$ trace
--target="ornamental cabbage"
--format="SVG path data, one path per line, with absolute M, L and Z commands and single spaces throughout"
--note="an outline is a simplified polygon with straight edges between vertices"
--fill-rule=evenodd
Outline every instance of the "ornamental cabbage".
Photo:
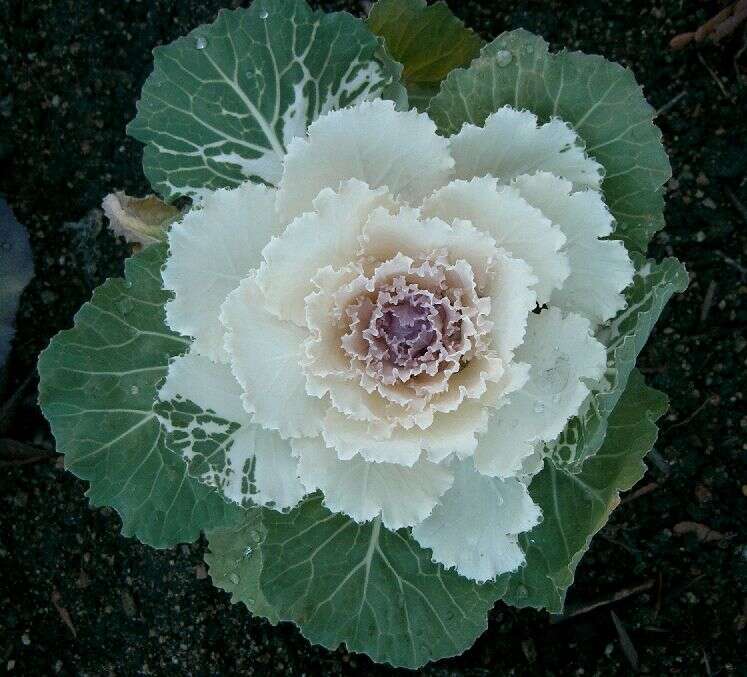
M 630 72 L 602 58 L 564 51 L 552 54 L 542 39 L 517 29 L 485 45 L 441 4 L 427 5 L 421 0 L 378 0 L 366 23 L 347 14 L 312 11 L 303 0 L 255 0 L 249 9 L 233 10 L 155 52 L 155 64 L 128 132 L 144 143 L 144 170 L 155 191 L 169 201 L 189 196 L 192 208 L 179 212 L 158 203 L 159 223 L 149 225 L 145 248 L 125 263 L 125 278 L 104 283 L 40 358 L 40 401 L 69 469 L 90 482 L 91 503 L 113 506 L 122 517 L 123 533 L 160 548 L 206 535 L 211 579 L 260 616 L 296 622 L 311 642 L 365 652 L 375 660 L 412 668 L 465 650 L 483 630 L 495 601 L 560 611 L 578 563 L 624 491 L 640 479 L 667 399 L 646 385 L 634 364 L 667 300 L 687 285 L 687 275 L 677 260 L 646 261 L 646 244 L 663 223 L 661 187 L 671 173 L 650 108 Z
M 170 231 L 163 282 L 174 298 L 165 305 L 170 329 L 194 339 L 189 352 L 171 362 L 160 400 L 188 400 L 235 426 L 232 447 L 220 472 L 211 466 L 203 477 L 234 501 L 290 510 L 307 493 L 321 490 L 326 507 L 361 522 L 379 518 L 387 529 L 413 528 L 414 539 L 432 551 L 434 560 L 478 582 L 515 570 L 525 560 L 516 536 L 538 524 L 542 513 L 525 488 L 540 467 L 540 449 L 557 437 L 605 373 L 607 352 L 592 332 L 626 305 L 622 290 L 632 282 L 634 269 L 622 242 L 605 239 L 614 225 L 599 188 L 604 171 L 586 155 L 576 133 L 560 119 L 541 125 L 532 113 L 502 106 L 481 126 L 467 125 L 449 139 L 438 135 L 426 113 L 396 111 L 393 102 L 376 99 L 322 115 L 289 146 L 277 188 L 250 183 L 213 192 Z M 181 451 L 189 459 L 206 431 L 195 426 Z

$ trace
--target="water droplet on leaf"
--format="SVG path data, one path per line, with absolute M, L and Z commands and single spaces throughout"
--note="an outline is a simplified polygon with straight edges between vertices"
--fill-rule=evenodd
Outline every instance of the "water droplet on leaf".
M 137 385 L 133 385 L 130 389 L 130 393 L 133 395 L 138 395 L 139 393 L 139 388 Z
M 196 49 L 201 50 L 206 48 L 207 44 L 207 39 L 201 36 L 196 38 L 195 45 Z
M 513 58 L 513 56 L 511 52 L 507 50 L 499 50 L 495 56 L 497 65 L 500 67 L 504 67 L 510 64 Z
M 262 11 L 261 11 L 259 16 L 260 16 L 261 19 L 267 19 L 269 15 L 268 12 L 269 11 L 264 10 Z

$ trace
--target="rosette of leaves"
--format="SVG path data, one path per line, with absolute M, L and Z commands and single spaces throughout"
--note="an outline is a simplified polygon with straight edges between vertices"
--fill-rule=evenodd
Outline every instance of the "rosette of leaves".
M 113 506 L 122 517 L 123 533 L 159 548 L 208 535 L 207 561 L 213 582 L 269 621 L 292 620 L 311 641 L 333 649 L 341 644 L 381 661 L 410 668 L 466 650 L 486 628 L 488 612 L 497 601 L 559 612 L 579 561 L 619 501 L 619 494 L 643 477 L 643 459 L 657 438 L 655 422 L 666 410 L 666 396 L 646 386 L 634 363 L 669 298 L 687 286 L 687 276 L 679 261 L 647 261 L 644 253 L 653 234 L 663 226 L 662 189 L 671 172 L 651 110 L 631 72 L 598 56 L 564 51 L 552 54 L 543 39 L 521 30 L 506 32 L 485 46 L 441 4 L 427 7 L 423 0 L 380 1 L 366 23 L 347 14 L 314 12 L 301 0 L 256 0 L 248 10 L 222 11 L 215 21 L 156 51 L 154 70 L 146 83 L 129 133 L 144 143 L 144 170 L 154 189 L 169 201 L 187 195 L 198 203 L 216 190 L 246 184 L 277 185 L 288 148 L 319 116 L 362 100 L 390 97 L 401 111 L 411 105 L 427 113 L 443 137 L 458 133 L 466 123 L 479 127 L 502 106 L 531 111 L 542 124 L 558 119 L 568 124 L 604 172 L 600 190 L 615 220 L 611 238 L 623 241 L 636 272 L 625 292 L 625 308 L 599 326 L 594 337 L 606 347 L 607 370 L 560 436 L 545 445 L 528 491 L 545 518 L 519 539 L 527 564 L 492 580 L 478 583 L 436 563 L 406 528 L 390 531 L 377 519 L 363 523 L 327 509 L 319 492 L 306 495 L 293 509 L 281 511 L 262 504 L 253 488 L 255 466 L 242 467 L 236 502 L 226 501 L 226 467 L 237 426 L 184 398 L 158 399 L 171 360 L 186 354 L 191 342 L 168 327 L 165 307 L 170 298 L 161 278 L 168 245 L 157 242 L 126 262 L 125 278 L 108 280 L 77 313 L 74 327 L 59 334 L 40 358 L 40 400 L 68 469 L 89 482 L 91 504 Z

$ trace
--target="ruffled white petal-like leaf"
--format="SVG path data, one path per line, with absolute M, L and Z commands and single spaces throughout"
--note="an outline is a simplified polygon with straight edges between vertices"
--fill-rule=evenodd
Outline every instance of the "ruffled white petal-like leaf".
M 429 515 L 441 496 L 446 492 L 453 482 L 453 474 L 447 467 L 424 460 L 420 460 L 410 467 L 391 463 L 369 463 L 359 456 L 349 460 L 340 460 L 333 449 L 327 448 L 319 437 L 293 440 L 293 449 L 300 456 L 299 469 L 301 480 L 309 492 L 319 489 L 323 491 L 325 505 L 334 512 L 343 512 L 358 522 L 368 521 L 381 515 L 384 526 L 393 530 L 419 523 Z
M 283 509 L 292 508 L 306 493 L 297 476 L 298 460 L 293 457 L 290 444 L 275 432 L 257 425 L 241 405 L 241 388 L 227 365 L 215 363 L 192 350 L 188 354 L 174 358 L 169 365 L 167 376 L 157 395 L 163 404 L 156 408 L 169 433 L 167 444 L 180 453 L 190 466 L 190 470 L 204 482 L 219 489 L 224 497 L 241 505 L 256 504 Z M 200 412 L 179 411 L 181 401 L 187 401 L 199 408 Z
M 263 296 L 252 273 L 228 296 L 222 307 L 220 318 L 226 329 L 225 346 L 230 358 L 232 372 L 243 388 L 242 401 L 247 411 L 254 414 L 254 421 L 267 428 L 278 431 L 283 438 L 315 435 L 319 433 L 325 408 L 321 400 L 306 393 L 306 377 L 301 370 L 302 346 L 308 331 L 290 322 L 282 321 L 267 310 Z
M 499 250 L 494 262 L 493 273 L 489 280 L 488 290 L 491 302 L 489 319 L 493 322 L 492 334 L 493 340 L 491 348 L 507 364 L 512 358 L 515 350 L 524 339 L 528 317 L 536 306 L 537 296 L 533 288 L 537 280 L 528 264 L 521 259 L 510 257 L 504 250 Z
M 289 320 L 301 326 L 306 326 L 304 298 L 315 289 L 312 279 L 319 269 L 328 266 L 343 267 L 355 259 L 361 230 L 371 211 L 379 207 L 389 208 L 394 205 L 386 188 L 371 189 L 367 184 L 352 178 L 333 189 L 325 188 L 312 201 L 314 211 L 304 213 L 290 223 L 281 235 L 272 239 L 261 251 L 265 261 L 257 274 L 257 283 L 264 294 L 268 308 L 284 320 Z
M 549 172 L 572 181 L 577 188 L 588 187 L 599 188 L 603 175 L 602 165 L 586 156 L 578 136 L 568 124 L 556 118 L 539 126 L 536 115 L 526 110 L 517 110 L 509 106 L 504 106 L 487 117 L 482 127 L 467 123 L 460 131 L 449 139 L 449 146 L 455 161 L 455 174 L 457 178 L 469 179 L 476 176 L 491 175 L 506 183 L 516 176 L 540 170 Z
M 334 449 L 341 460 L 349 460 L 358 455 L 367 461 L 393 463 L 409 466 L 415 465 L 421 455 L 421 447 L 419 438 L 399 428 L 394 436 L 394 426 L 383 420 L 377 421 L 359 421 L 333 408 L 326 411 L 322 429 L 322 436 L 326 444 Z
M 634 268 L 622 241 L 598 239 L 612 234 L 613 219 L 600 193 L 590 189 L 573 192 L 573 185 L 568 181 L 544 172 L 517 177 L 512 184 L 530 204 L 536 207 L 561 228 L 567 239 L 563 251 L 567 253 L 570 264 L 570 274 L 561 287 L 553 289 L 549 304 L 586 316 L 595 326 L 615 316 L 625 305 L 625 296 L 621 293 L 633 280 Z
M 501 574 L 516 570 L 526 560 L 517 540 L 517 535 L 532 528 L 540 520 L 540 509 L 531 499 L 524 484 L 514 479 L 503 480 L 478 474 L 474 470 L 470 459 L 457 464 L 453 485 L 426 519 L 412 528 L 413 537 L 423 546 L 432 549 L 434 560 L 470 579 L 482 582 L 492 579 Z
M 529 379 L 523 387 L 509 396 L 509 403 L 499 409 L 492 417 L 486 435 L 480 436 L 474 462 L 479 472 L 500 477 L 511 477 L 520 470 L 523 460 L 533 452 L 536 441 L 550 441 L 561 432 L 569 418 L 576 414 L 590 391 L 586 382 L 601 379 L 606 366 L 606 351 L 603 345 L 592 336 L 590 323 L 585 317 L 571 313 L 564 316 L 558 308 L 551 308 L 530 315 L 525 342 L 516 350 L 516 359 L 530 365 Z
M 355 177 L 373 187 L 387 186 L 395 197 L 417 206 L 427 194 L 449 181 L 453 165 L 446 139 L 437 135 L 435 126 L 428 116 L 412 110 L 404 112 L 396 111 L 392 101 L 375 100 L 345 109 L 335 110 L 321 117 L 309 126 L 307 139 L 294 139 L 290 144 L 285 158 L 278 202 L 281 215 L 288 221 L 311 208 L 313 198 L 326 186 L 336 190 L 342 181 Z
M 322 434 L 327 445 L 334 448 L 340 460 L 348 460 L 359 454 L 366 461 L 376 463 L 395 463 L 406 466 L 413 466 L 424 455 L 433 462 L 438 464 L 453 455 L 462 458 L 473 455 L 478 443 L 478 434 L 487 431 L 489 411 L 481 400 L 465 400 L 456 412 L 443 413 L 435 411 L 431 424 L 424 429 L 414 426 L 408 429 L 390 427 L 384 422 L 359 421 L 349 417 L 332 408 L 328 411 L 324 422 Z
M 425 216 L 438 217 L 449 222 L 458 219 L 467 219 L 474 226 L 493 237 L 498 247 L 505 249 L 512 257 L 528 262 L 537 280 L 534 286 L 539 304 L 548 302 L 553 290 L 560 288 L 569 273 L 568 257 L 561 251 L 566 239 L 558 226 L 554 225 L 543 212 L 529 204 L 515 188 L 498 185 L 498 180 L 490 176 L 484 176 L 467 181 L 457 180 L 440 189 L 425 200 L 422 211 Z
M 382 209 L 378 209 L 371 213 L 362 233 L 362 248 L 364 255 L 371 256 L 374 260 L 385 261 L 399 253 L 417 259 L 426 256 L 439 249 L 445 249 L 451 261 L 462 259 L 470 264 L 479 286 L 484 286 L 486 282 L 486 271 L 496 254 L 496 244 L 491 234 L 480 230 L 467 221 L 450 219 L 454 223 L 448 224 L 437 214 L 433 214 L 433 218 L 422 218 L 420 210 L 412 208 L 402 208 L 396 215 Z
M 275 210 L 276 190 L 252 183 L 246 183 L 233 190 L 221 189 L 209 194 L 199 207 L 191 210 L 182 220 L 170 229 L 168 238 L 170 252 L 162 274 L 164 288 L 174 292 L 174 298 L 166 304 L 167 323 L 173 330 L 194 338 L 194 350 L 216 361 L 228 361 L 223 345 L 224 330 L 219 320 L 220 306 L 226 297 L 261 259 L 260 254 L 268 239 L 279 233 L 281 226 Z

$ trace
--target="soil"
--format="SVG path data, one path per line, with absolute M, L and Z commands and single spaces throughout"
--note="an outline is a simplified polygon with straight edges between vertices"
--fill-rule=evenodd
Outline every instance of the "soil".
M 127 249 L 107 233 L 95 209 L 110 190 L 146 194 L 139 144 L 124 135 L 141 86 L 153 66 L 150 50 L 213 18 L 225 0 L 127 0 L 108 2 L 0 0 L 0 190 L 31 234 L 37 275 L 22 297 L 17 336 L 0 402 L 15 398 L 0 422 L 0 436 L 39 447 L 47 457 L 23 464 L 3 461 L 0 479 L 0 671 L 32 675 L 373 674 L 393 672 L 360 656 L 313 647 L 288 623 L 274 629 L 211 585 L 201 561 L 204 542 L 158 552 L 120 535 L 116 512 L 88 507 L 84 483 L 63 470 L 48 429 L 36 405 L 35 358 L 56 332 L 71 325 L 74 312 L 106 276 L 119 274 Z M 487 632 L 464 655 L 429 666 L 424 673 L 436 675 L 618 675 L 637 670 L 651 674 L 709 675 L 746 674 L 747 504 L 745 379 L 747 299 L 747 55 L 745 27 L 717 45 L 705 43 L 673 53 L 667 45 L 675 34 L 695 29 L 726 3 L 682 0 L 449 1 L 454 11 L 486 38 L 519 26 L 544 35 L 555 49 L 564 46 L 599 53 L 633 67 L 658 115 L 675 174 L 667 189 L 667 230 L 656 237 L 650 253 L 658 257 L 675 254 L 686 263 L 692 278 L 688 291 L 669 305 L 639 362 L 650 383 L 668 393 L 672 402 L 646 476 L 617 511 L 580 566 L 566 613 L 580 612 L 559 622 L 544 613 L 496 605 Z M 358 2 L 326 2 L 324 8 L 362 11 Z

